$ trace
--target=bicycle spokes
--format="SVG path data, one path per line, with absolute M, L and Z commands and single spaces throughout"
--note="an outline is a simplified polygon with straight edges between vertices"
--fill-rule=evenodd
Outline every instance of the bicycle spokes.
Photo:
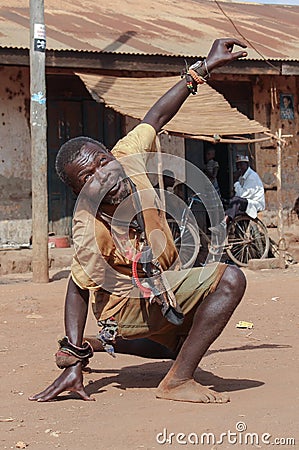
M 237 264 L 243 266 L 247 266 L 250 259 L 261 259 L 267 256 L 269 248 L 269 239 L 266 227 L 264 225 L 259 219 L 252 219 L 248 216 L 237 216 L 228 228 L 228 240 L 227 253 L 231 260 Z

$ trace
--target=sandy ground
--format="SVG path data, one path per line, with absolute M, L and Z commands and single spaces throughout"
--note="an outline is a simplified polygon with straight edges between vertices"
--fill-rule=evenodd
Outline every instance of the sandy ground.
M 32 284 L 28 275 L 3 276 L 0 286 L 1 326 L 0 330 L 1 376 L 1 392 L 0 433 L 1 449 L 22 448 L 43 450 L 57 448 L 70 450 L 125 449 L 191 448 L 230 449 L 272 448 L 276 446 L 287 448 L 299 448 L 298 405 L 298 324 L 299 265 L 283 270 L 245 271 L 248 281 L 248 287 L 243 301 L 223 333 L 207 353 L 196 376 L 217 391 L 230 391 L 231 402 L 223 405 L 182 403 L 155 399 L 155 388 L 172 363 L 166 360 L 150 360 L 132 356 L 118 355 L 115 360 L 108 355 L 97 353 L 91 361 L 92 372 L 83 377 L 89 393 L 96 398 L 96 402 L 84 402 L 65 393 L 58 402 L 43 403 L 29 402 L 26 397 L 43 389 L 59 375 L 60 371 L 55 365 L 53 356 L 57 347 L 57 339 L 63 336 L 63 303 L 67 280 L 65 270 L 55 274 L 53 281 L 46 285 Z M 239 320 L 254 322 L 253 330 L 235 328 Z M 87 328 L 89 334 L 96 334 L 96 324 L 90 313 Z M 211 433 L 209 438 L 203 433 Z M 221 440 L 221 432 L 226 434 Z

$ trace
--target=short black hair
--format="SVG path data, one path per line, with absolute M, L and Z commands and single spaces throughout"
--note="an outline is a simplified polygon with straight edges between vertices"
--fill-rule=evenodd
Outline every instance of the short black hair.
M 87 143 L 91 143 L 97 145 L 101 151 L 108 152 L 108 149 L 101 143 L 91 138 L 83 136 L 79 136 L 71 139 L 62 145 L 59 150 L 56 157 L 55 166 L 56 171 L 61 181 L 68 185 L 71 185 L 71 182 L 67 175 L 65 171 L 65 167 L 69 164 L 76 160 L 80 154 L 83 146 Z

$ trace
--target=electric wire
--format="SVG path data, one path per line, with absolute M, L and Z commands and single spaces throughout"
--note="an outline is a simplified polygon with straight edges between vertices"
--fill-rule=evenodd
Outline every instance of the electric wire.
M 232 25 L 236 31 L 249 46 L 258 53 L 258 55 L 262 57 L 262 58 L 265 62 L 267 64 L 275 70 L 279 72 L 281 75 L 281 70 L 282 69 L 278 68 L 268 61 L 266 57 L 253 45 L 251 41 L 244 36 L 244 35 L 238 28 L 235 24 L 234 22 L 224 10 L 217 0 L 214 0 L 214 1 L 222 13 L 229 21 Z

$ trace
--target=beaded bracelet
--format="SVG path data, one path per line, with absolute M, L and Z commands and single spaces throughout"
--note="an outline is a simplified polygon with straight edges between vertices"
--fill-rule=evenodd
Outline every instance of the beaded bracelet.
M 183 71 L 181 75 L 181 78 L 183 78 L 185 77 L 187 88 L 192 95 L 196 95 L 197 93 L 197 84 L 195 80 L 193 78 L 189 72 Z
M 205 83 L 210 76 L 210 74 L 208 70 L 206 59 L 202 60 L 204 61 L 198 61 L 191 65 L 189 69 L 190 71 L 190 69 L 196 72 L 196 74 L 204 80 Z
M 201 84 L 205 83 L 206 80 L 201 76 L 198 75 L 195 71 L 196 70 L 190 69 L 189 68 L 189 73 L 194 80 L 197 84 Z
M 197 93 L 197 85 L 205 83 L 210 76 L 210 74 L 208 70 L 206 59 L 202 60 L 204 61 L 198 61 L 191 65 L 189 69 L 188 68 L 187 62 L 185 61 L 186 65 L 186 69 L 182 72 L 181 77 L 181 78 L 185 77 L 186 81 L 187 87 L 191 94 L 194 95 Z

